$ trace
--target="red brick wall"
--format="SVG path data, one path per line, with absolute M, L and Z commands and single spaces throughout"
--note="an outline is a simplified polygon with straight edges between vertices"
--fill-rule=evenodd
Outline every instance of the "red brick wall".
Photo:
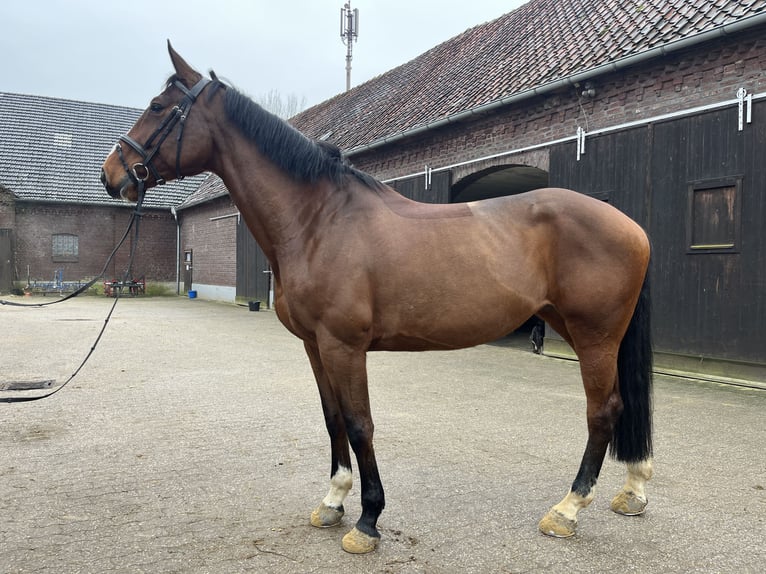
M 147 211 L 141 220 L 139 234 L 139 240 L 135 262 L 133 266 L 135 276 L 145 275 L 147 281 L 174 282 L 176 277 L 176 242 L 177 238 L 175 220 L 169 211 Z M 123 261 L 129 254 L 124 248 L 120 253 Z M 118 267 L 118 272 L 123 272 L 125 265 Z
M 124 233 L 132 211 L 126 207 L 115 208 L 96 206 L 17 202 L 15 212 L 16 260 L 17 280 L 26 280 L 28 265 L 31 280 L 52 281 L 55 269 L 62 269 L 65 282 L 92 278 L 100 273 L 110 253 Z M 133 267 L 133 277 L 145 276 L 148 281 L 175 281 L 175 251 L 176 229 L 172 215 L 168 212 L 147 210 L 140 224 L 139 242 Z M 76 261 L 54 261 L 52 255 L 52 238 L 53 234 L 72 234 L 78 237 L 79 256 Z M 125 243 L 107 270 L 106 279 L 122 278 L 127 265 L 132 236 Z
M 732 38 L 728 36 L 687 51 L 682 51 L 591 80 L 596 91 L 595 98 L 578 98 L 584 87 L 571 87 L 563 91 L 533 98 L 502 108 L 498 112 L 429 132 L 419 136 L 353 156 L 351 160 L 357 167 L 382 179 L 396 178 L 422 172 L 425 164 L 436 168 L 575 135 L 578 125 L 591 131 L 681 110 L 733 99 L 739 87 L 745 87 L 751 94 L 766 91 L 766 30 L 760 28 Z
M 237 217 L 228 217 L 211 221 L 210 219 L 237 213 L 237 209 L 229 197 L 225 196 L 203 204 L 182 210 L 179 214 L 181 225 L 181 241 L 182 251 L 193 250 L 193 282 L 207 285 L 236 286 L 236 237 Z

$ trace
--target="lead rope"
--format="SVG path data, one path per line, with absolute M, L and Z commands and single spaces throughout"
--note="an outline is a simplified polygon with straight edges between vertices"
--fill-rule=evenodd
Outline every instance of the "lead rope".
M 117 245 L 110 254 L 104 267 L 99 275 L 87 284 L 66 297 L 49 303 L 35 304 L 25 304 L 8 301 L 0 300 L 0 304 L 5 305 L 31 307 L 40 307 L 61 302 L 80 294 L 92 285 L 100 278 L 104 276 L 109 264 L 130 233 L 131 227 L 134 231 L 134 240 L 131 246 L 130 254 L 127 267 L 124 274 L 123 283 L 127 282 L 130 277 L 139 237 L 139 224 L 143 214 L 142 207 L 144 196 L 144 182 L 140 181 L 138 188 L 138 201 L 132 215 L 125 232 Z M 91 357 L 102 337 L 110 320 L 117 303 L 121 296 L 121 290 L 117 290 L 114 301 L 93 344 L 83 360 L 65 382 L 47 394 L 30 397 L 0 397 L 0 403 L 14 403 L 35 401 L 47 398 L 59 392 L 73 380 Z

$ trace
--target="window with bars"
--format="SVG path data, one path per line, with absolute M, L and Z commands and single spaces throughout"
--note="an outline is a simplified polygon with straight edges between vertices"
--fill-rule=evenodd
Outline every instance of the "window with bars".
M 79 257 L 79 239 L 77 235 L 69 234 L 54 234 L 52 237 L 52 258 L 54 262 L 77 262 Z

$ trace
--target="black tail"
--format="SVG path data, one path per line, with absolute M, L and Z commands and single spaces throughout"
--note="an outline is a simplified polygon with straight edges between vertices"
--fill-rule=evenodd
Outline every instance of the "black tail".
M 618 460 L 628 463 L 644 460 L 652 455 L 652 361 L 651 324 L 650 320 L 651 304 L 648 272 L 647 272 L 634 313 L 618 352 L 618 373 L 620 392 L 624 408 L 616 424 L 610 448 L 610 454 Z

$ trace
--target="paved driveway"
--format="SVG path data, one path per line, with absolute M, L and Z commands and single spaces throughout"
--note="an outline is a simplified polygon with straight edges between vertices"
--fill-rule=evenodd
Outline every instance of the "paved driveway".
M 318 531 L 308 525 L 309 514 L 328 489 L 329 447 L 317 394 L 301 344 L 283 329 L 272 312 L 249 312 L 247 308 L 179 298 L 122 299 L 98 349 L 80 375 L 64 391 L 42 402 L 0 406 L 0 573 L 213 572 L 430 572 L 762 572 L 766 557 L 766 392 L 659 377 L 656 383 L 656 477 L 650 484 L 650 504 L 644 517 L 626 518 L 609 512 L 608 501 L 622 483 L 623 467 L 607 460 L 593 505 L 581 513 L 578 536 L 568 540 L 548 539 L 537 532 L 537 520 L 564 495 L 576 471 L 585 442 L 584 400 L 576 364 L 495 345 L 447 353 L 371 354 L 369 364 L 378 460 L 389 504 L 378 522 L 384 539 L 375 555 L 354 556 L 343 553 L 339 541 L 360 513 L 358 481 L 347 502 L 343 527 Z M 111 302 L 100 298 L 82 298 L 45 309 L 0 308 L 1 380 L 65 379 L 89 350 Z

